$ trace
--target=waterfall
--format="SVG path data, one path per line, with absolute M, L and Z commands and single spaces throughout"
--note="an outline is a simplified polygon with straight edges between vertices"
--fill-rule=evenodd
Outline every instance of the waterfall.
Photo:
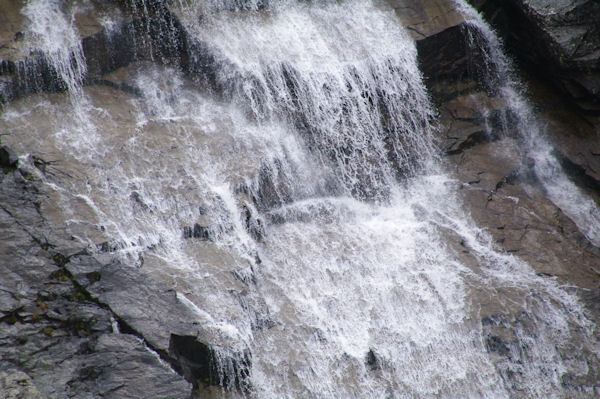
M 589 365 L 579 356 L 565 357 L 593 342 L 593 329 L 575 295 L 552 279 L 540 278 L 523 260 L 496 250 L 489 235 L 472 221 L 459 196 L 460 183 L 452 179 L 439 162 L 435 138 L 435 114 L 419 71 L 415 46 L 390 6 L 376 0 L 232 2 L 174 2 L 190 40 L 210 56 L 210 73 L 190 75 L 172 66 L 141 60 L 108 76 L 116 82 L 126 81 L 135 89 L 126 92 L 104 85 L 82 86 L 86 66 L 68 14 L 54 1 L 30 1 L 25 8 L 40 49 L 63 80 L 69 95 L 50 93 L 13 102 L 0 114 L 0 127 L 13 131 L 14 145 L 59 161 L 50 175 L 34 172 L 48 191 L 48 203 L 60 205 L 49 217 L 65 223 L 75 240 L 85 243 L 100 259 L 115 257 L 175 289 L 181 301 L 196 312 L 204 339 L 220 349 L 222 396 L 261 398 L 417 398 L 452 397 L 507 398 L 517 396 L 543 398 L 568 396 L 561 379 L 565 374 L 584 375 Z M 536 159 L 536 172 L 555 202 L 562 208 L 565 181 L 545 172 L 559 170 L 543 143 L 534 119 L 511 80 L 501 76 L 500 88 L 526 128 L 527 156 Z M 495 341 L 484 333 L 485 324 L 508 325 L 518 315 L 505 360 L 497 363 L 488 352 Z M 484 32 L 492 59 L 506 62 L 490 30 L 475 16 L 472 23 Z M 569 215 L 581 222 L 598 211 L 583 199 Z M 229 362 L 252 358 L 248 378 Z M 587 237 L 597 241 L 599 232 L 590 230 Z
M 543 123 L 536 117 L 532 108 L 522 93 L 525 89 L 516 77 L 510 61 L 502 51 L 502 45 L 493 30 L 476 11 L 461 0 L 456 3 L 469 18 L 468 22 L 472 28 L 471 45 L 481 49 L 484 56 L 487 69 L 485 78 L 490 89 L 500 92 L 500 96 L 507 102 L 509 112 L 516 116 L 517 129 L 520 133 L 524 146 L 524 150 L 521 156 L 526 163 L 526 158 L 532 159 L 534 173 L 547 191 L 549 198 L 575 222 L 580 231 L 584 233 L 587 239 L 596 246 L 600 245 L 600 210 L 594 201 L 573 183 L 564 172 L 544 132 Z
M 30 21 L 29 29 L 33 42 L 31 47 L 41 52 L 45 60 L 54 70 L 60 83 L 65 86 L 69 93 L 76 95 L 81 89 L 87 69 L 80 38 L 74 26 L 74 14 L 62 11 L 64 6 L 60 0 L 35 0 L 27 2 L 22 12 Z
M 320 7 L 296 5 L 292 2 L 280 2 L 271 6 L 269 18 L 252 13 L 235 17 L 223 12 L 200 24 L 196 24 L 193 12 L 188 14 L 187 28 L 199 40 L 203 40 L 218 61 L 216 83 L 237 103 L 259 121 L 277 119 L 295 128 L 310 148 L 314 148 L 321 164 L 326 167 L 333 162 L 336 169 L 333 182 L 343 192 L 352 192 L 361 197 L 376 198 L 394 182 L 396 172 L 412 174 L 414 168 L 430 159 L 433 153 L 430 120 L 432 115 L 415 61 L 416 53 L 414 46 L 399 26 L 377 14 L 383 13 L 368 4 L 324 4 Z M 353 14 L 344 19 L 332 20 L 331 16 L 342 11 L 349 6 Z M 364 29 L 367 25 L 381 36 L 377 37 Z M 363 41 L 356 41 L 352 34 L 363 36 Z

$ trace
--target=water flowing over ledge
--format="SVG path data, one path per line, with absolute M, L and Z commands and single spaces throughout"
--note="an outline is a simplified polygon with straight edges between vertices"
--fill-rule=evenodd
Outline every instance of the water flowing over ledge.
M 469 196 L 482 194 L 475 180 L 463 183 L 443 156 L 445 123 L 430 99 L 444 79 L 423 81 L 415 41 L 401 22 L 404 13 L 397 2 L 345 1 L 287 2 L 132 2 L 127 6 L 136 18 L 134 39 L 142 49 L 133 60 L 90 81 L 85 53 L 75 21 L 82 9 L 59 2 L 31 1 L 22 11 L 29 21 L 28 40 L 56 76 L 63 93 L 41 93 L 14 100 L 3 108 L 0 120 L 4 143 L 20 152 L 20 175 L 37 183 L 43 195 L 36 206 L 49 222 L 60 226 L 96 260 L 74 257 L 61 262 L 88 299 L 108 306 L 116 320 L 110 334 L 136 336 L 163 366 L 184 376 L 203 395 L 267 398 L 336 397 L 589 397 L 598 389 L 592 381 L 598 374 L 596 325 L 576 290 L 505 247 L 471 215 Z M 585 245 L 598 244 L 598 209 L 595 201 L 568 179 L 546 141 L 493 31 L 470 6 L 459 2 L 454 8 L 465 20 L 455 31 L 441 30 L 430 37 L 459 33 L 479 64 L 472 96 L 486 99 L 475 106 L 483 118 L 460 117 L 465 110 L 444 103 L 439 109 L 452 109 L 455 125 L 472 123 L 463 130 L 486 143 L 514 140 L 519 149 L 506 158 L 519 167 L 486 192 L 486 208 L 495 206 L 494 197 L 502 198 L 541 223 L 543 212 L 569 215 L 584 236 Z M 126 16 L 113 20 L 102 14 L 105 35 L 128 25 Z M 525 181 L 527 193 L 515 198 L 501 192 L 518 179 Z M 550 198 L 532 211 L 520 204 L 537 194 Z M 461 157 L 474 145 L 466 140 L 446 153 Z M 128 293 L 118 283 L 139 277 Z M 159 309 L 139 308 L 145 299 Z M 483 120 L 485 131 L 471 131 Z

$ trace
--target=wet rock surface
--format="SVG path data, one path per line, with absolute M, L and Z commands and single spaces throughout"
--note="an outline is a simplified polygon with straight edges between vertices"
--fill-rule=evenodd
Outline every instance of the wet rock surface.
M 90 272 L 84 276 L 74 276 L 65 267 L 73 256 L 81 251 L 62 230 L 50 225 L 39 212 L 38 206 L 43 194 L 27 172 L 20 168 L 0 176 L 0 231 L 2 235 L 0 242 L 0 333 L 0 388 L 7 397 L 32 398 L 43 397 L 64 398 L 91 395 L 114 398 L 136 397 L 141 391 L 158 398 L 182 398 L 190 395 L 191 385 L 164 362 L 154 350 L 149 349 L 140 333 L 118 332 L 124 322 L 105 304 L 93 298 L 83 286 L 101 277 Z M 129 284 L 121 278 L 120 283 Z
M 434 0 L 425 2 L 418 0 L 386 0 L 390 5 L 415 39 L 420 40 L 432 36 L 450 28 L 460 25 L 464 21 L 464 17 L 457 11 L 456 6 L 452 0 Z
M 473 83 L 469 85 L 468 80 L 461 85 L 439 78 L 432 86 L 435 100 L 439 105 L 441 126 L 440 145 L 445 154 L 445 163 L 461 184 L 463 198 L 474 220 L 491 236 L 499 250 L 525 260 L 541 278 L 557 280 L 562 285 L 570 286 L 585 305 L 589 319 L 596 325 L 600 320 L 596 298 L 600 283 L 600 249 L 592 244 L 565 213 L 550 201 L 534 170 L 534 160 L 528 158 L 522 139 L 514 129 L 509 109 L 503 100 L 482 90 L 473 77 Z M 575 183 L 598 201 L 596 181 L 597 159 L 594 155 L 598 141 L 599 124 L 594 118 L 584 117 L 557 93 L 530 76 L 532 90 L 529 97 L 538 116 L 547 122 L 545 131 L 565 169 Z M 523 382 L 524 366 L 530 359 L 529 351 L 532 344 L 525 338 L 533 322 L 542 323 L 535 314 L 513 310 L 506 304 L 501 306 L 482 297 L 480 303 L 486 349 L 494 358 L 506 386 L 513 392 L 526 392 L 527 388 Z M 597 380 L 600 372 L 597 359 L 583 376 L 562 375 L 562 385 L 570 390 L 575 397 L 587 397 L 600 389 Z M 557 348 L 561 356 L 575 363 L 596 357 L 593 350 L 574 339 L 572 346 Z M 468 257 L 469 248 L 463 250 Z
M 481 115 L 485 104 L 491 102 L 502 103 L 481 92 L 474 92 L 456 97 L 441 106 L 441 121 L 444 128 L 442 135 L 442 147 L 447 153 L 446 162 L 450 168 L 456 171 L 456 177 L 463 183 L 462 190 L 471 212 L 480 226 L 484 226 L 506 252 L 514 253 L 526 260 L 539 272 L 577 281 L 577 285 L 592 289 L 598 285 L 597 265 L 600 253 L 578 230 L 572 221 L 547 199 L 532 169 L 531 160 L 523 158 L 522 145 L 517 137 L 511 137 L 510 132 L 492 128 Z
M 536 108 L 540 117 L 546 122 L 545 131 L 555 150 L 556 155 L 560 159 L 564 169 L 576 183 L 594 195 L 597 200 L 600 193 L 598 183 L 600 179 L 600 132 L 600 117 L 584 112 L 574 106 L 558 92 L 532 76 L 528 78 L 531 96 L 536 102 Z
M 83 78 L 84 83 L 92 84 L 102 81 L 102 76 L 137 60 L 151 59 L 179 65 L 186 65 L 187 52 L 185 35 L 178 21 L 163 2 L 154 2 L 92 1 L 84 4 L 72 3 L 63 6 L 73 8 L 74 26 L 80 38 L 81 51 L 86 61 L 86 72 Z M 35 42 L 35 36 L 27 30 L 27 18 L 20 12 L 24 6 L 20 0 L 3 0 L 0 4 L 0 23 L 2 27 L 0 33 L 0 104 L 11 101 L 28 94 L 40 92 L 61 92 L 68 89 L 55 67 L 40 53 L 31 49 Z M 111 20 L 111 24 L 103 25 L 98 21 Z M 74 63 L 78 61 L 74 58 L 70 61 Z
M 462 82 L 476 75 L 476 71 L 483 63 L 481 56 L 469 46 L 467 32 L 469 28 L 463 15 L 457 10 L 456 5 L 452 0 L 421 1 L 417 0 L 387 0 L 416 42 L 419 60 L 419 65 L 429 89 L 435 91 L 436 84 L 443 84 L 449 82 Z M 435 97 L 442 95 L 442 91 L 437 91 Z
M 207 395 L 216 394 L 210 386 L 219 384 L 212 347 L 203 342 L 198 316 L 170 288 L 135 269 L 125 267 L 108 255 L 98 258 L 87 253 L 60 227 L 48 222 L 40 205 L 45 195 L 29 169 L 20 166 L 14 153 L 6 146 L 0 150 L 0 306 L 0 390 L 8 397 L 81 397 L 87 393 L 113 398 L 135 397 L 142 391 L 148 398 L 188 398 L 193 385 Z M 482 59 L 470 51 L 465 39 L 466 26 L 449 1 L 390 1 L 400 17 L 405 18 L 416 41 L 423 72 L 440 114 L 440 143 L 447 167 L 461 184 L 466 206 L 480 227 L 490 234 L 499 249 L 528 261 L 538 275 L 572 286 L 586 306 L 590 320 L 600 322 L 600 250 L 591 244 L 562 210 L 549 201 L 536 179 L 529 160 L 522 157 L 519 138 L 511 129 L 505 103 L 481 89 L 475 72 Z M 533 66 L 547 62 L 554 66 L 546 78 L 579 102 L 575 109 L 544 81 L 534 80 L 532 95 L 538 114 L 548 121 L 548 134 L 573 180 L 598 200 L 600 175 L 599 121 L 591 104 L 598 100 L 597 65 L 597 2 L 574 1 L 552 12 L 540 2 L 512 2 L 479 1 L 478 5 L 486 14 L 501 8 L 508 16 L 519 15 L 515 23 L 495 17 L 512 34 L 506 44 L 517 48 Z M 211 67 L 210 59 L 189 59 L 185 46 L 202 47 L 200 43 L 187 43 L 175 18 L 158 4 L 147 19 L 124 18 L 121 26 L 109 34 L 101 25 L 82 31 L 82 47 L 88 63 L 88 83 L 112 84 L 135 95 L 135 89 L 112 82 L 106 74 L 133 61 L 158 55 L 190 72 L 207 74 Z M 24 61 L 31 77 L 18 74 L 19 48 L 23 38 L 18 2 L 0 2 L 0 102 L 13 100 L 30 92 L 63 90 L 44 60 Z M 503 312 L 485 303 L 480 314 L 486 349 L 496 357 L 497 366 L 516 393 L 523 388 L 513 361 L 523 355 L 523 344 L 514 332 L 526 328 L 530 314 Z M 267 179 L 263 179 L 255 205 L 263 211 L 287 201 Z M 599 369 L 592 367 L 585 378 L 564 376 L 563 383 L 575 391 L 598 389 Z M 153 26 L 152 44 L 158 44 L 167 31 L 169 45 L 135 48 L 136 29 Z M 235 387 L 244 389 L 250 360 L 242 356 L 243 361 L 232 364 Z M 211 239 L 209 228 L 196 223 L 185 228 L 182 235 L 202 241 Z M 364 361 L 375 370 L 378 366 L 377 354 L 370 349 Z M 248 231 L 259 237 L 263 227 L 251 226 L 254 216 L 248 211 Z M 588 350 L 576 341 L 563 353 L 578 353 Z M 529 37 L 544 37 L 544 45 L 532 50 Z
M 200 359 L 206 363 L 197 366 L 212 370 L 211 378 L 185 374 L 184 359 L 190 358 L 196 345 L 214 353 L 214 349 L 198 340 L 198 330 L 193 312 L 177 298 L 174 291 L 128 267 L 116 262 L 104 264 L 90 255 L 67 235 L 63 228 L 57 228 L 45 219 L 40 210 L 40 203 L 45 197 L 43 190 L 27 168 L 15 168 L 0 175 L 0 299 L 0 367 L 3 371 L 0 377 L 0 386 L 7 397 L 50 397 L 57 398 L 82 397 L 89 394 L 113 398 L 137 397 L 142 391 L 151 398 L 188 398 L 194 385 L 199 386 L 220 384 L 214 357 Z M 173 334 L 186 336 L 188 345 L 173 345 Z
M 513 50 L 524 67 L 544 77 L 577 103 L 580 108 L 592 114 L 597 114 L 600 100 L 600 22 L 598 16 L 600 12 L 600 4 L 596 1 L 576 0 L 572 1 L 474 0 L 470 2 L 483 12 L 504 37 L 506 46 Z
M 440 148 L 445 155 L 445 163 L 460 183 L 462 195 L 472 217 L 492 238 L 499 250 L 527 261 L 537 275 L 572 287 L 586 307 L 588 318 L 597 326 L 600 316 L 596 301 L 600 283 L 600 249 L 592 244 L 565 213 L 549 200 L 534 171 L 534 160 L 527 158 L 523 140 L 516 128 L 516 120 L 509 107 L 496 93 L 487 91 L 477 70 L 485 66 L 480 54 L 474 53 L 468 43 L 468 28 L 458 20 L 458 24 L 427 37 L 417 39 L 420 60 L 426 83 L 440 112 Z M 597 100 L 592 77 L 575 92 L 572 88 L 580 76 L 596 76 L 598 65 L 594 58 L 598 45 L 595 35 L 598 22 L 597 13 L 576 17 L 578 12 L 599 6 L 593 2 L 561 2 L 561 8 L 555 2 L 473 1 L 505 36 L 506 44 L 529 66 L 535 66 L 535 71 L 523 75 L 536 117 L 545 122 L 544 133 L 553 146 L 555 155 L 572 181 L 598 202 L 598 151 L 600 124 L 591 104 Z M 482 296 L 479 303 L 486 350 L 492 356 L 506 386 L 515 393 L 528 391 L 523 384 L 524 365 L 529 362 L 532 343 L 525 338 L 533 323 L 543 323 L 535 314 L 514 310 L 508 304 L 500 305 Z M 582 376 L 563 375 L 561 383 L 576 397 L 587 397 L 600 389 L 597 382 L 600 374 L 597 359 Z M 594 350 L 574 339 L 570 347 L 556 348 L 560 355 L 576 364 L 595 357 Z M 470 250 L 461 241 L 456 252 L 462 252 L 463 261 L 475 268 L 481 267 L 469 254 Z

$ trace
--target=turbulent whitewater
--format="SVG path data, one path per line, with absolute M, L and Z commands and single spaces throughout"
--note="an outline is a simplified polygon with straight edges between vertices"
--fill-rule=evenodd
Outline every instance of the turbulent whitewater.
M 222 350 L 223 395 L 257 398 L 302 398 L 567 397 L 561 376 L 585 374 L 589 368 L 584 358 L 565 356 L 595 342 L 593 328 L 576 296 L 553 280 L 540 277 L 521 259 L 498 251 L 485 231 L 476 227 L 462 203 L 459 183 L 440 165 L 435 137 L 436 115 L 419 72 L 415 44 L 387 3 L 376 1 L 283 1 L 270 4 L 183 2 L 174 5 L 190 38 L 211 55 L 211 74 L 190 76 L 169 65 L 141 61 L 113 73 L 110 79 L 131 82 L 130 95 L 125 103 L 115 104 L 111 87 L 82 85 L 86 70 L 67 10 L 56 1 L 29 1 L 24 13 L 31 21 L 32 45 L 41 51 L 65 84 L 70 95 L 46 94 L 14 102 L 0 116 L 0 126 L 11 130 L 13 143 L 57 162 L 50 177 L 37 173 L 60 210 L 50 216 L 67 224 L 73 236 L 101 257 L 116 257 L 176 289 L 179 298 L 196 312 L 205 339 Z M 498 366 L 490 357 L 480 314 L 518 314 L 522 323 L 513 328 L 517 344 L 506 348 L 510 359 Z M 241 388 L 226 372 L 236 372 L 229 362 L 250 357 L 250 372 Z M 560 181 L 546 184 L 556 202 L 560 204 Z M 589 231 L 589 238 L 597 241 L 598 231 Z

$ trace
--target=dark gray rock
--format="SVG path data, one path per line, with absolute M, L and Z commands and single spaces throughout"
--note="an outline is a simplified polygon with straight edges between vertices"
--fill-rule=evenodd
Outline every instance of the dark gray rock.
M 94 298 L 107 306 L 132 329 L 136 331 L 154 348 L 161 351 L 168 352 L 171 334 L 188 335 L 198 336 L 200 328 L 192 322 L 198 318 L 188 307 L 178 300 L 175 291 L 144 275 L 141 270 L 114 262 L 107 264 L 102 264 L 89 255 L 79 255 L 72 258 L 66 267 Z M 98 272 L 97 281 L 93 282 L 89 278 L 94 272 Z
M 91 256 L 86 254 L 73 256 L 65 266 L 93 299 L 111 309 L 118 321 L 121 331 L 135 335 L 158 356 L 168 363 L 194 385 L 222 385 L 232 389 L 247 389 L 247 378 L 249 374 L 250 358 L 248 354 L 234 354 L 214 347 L 202 341 L 202 327 L 196 321 L 198 316 L 189 307 L 179 300 L 175 291 L 166 287 L 161 283 L 145 275 L 141 270 L 115 262 L 104 265 Z
M 92 299 L 81 283 L 64 268 L 74 254 L 80 251 L 60 228 L 50 225 L 43 217 L 38 206 L 44 195 L 37 181 L 22 177 L 28 173 L 20 169 L 15 169 L 6 174 L 0 174 L 0 371 L 0 389 L 4 397 L 45 398 L 77 398 L 89 396 L 96 397 L 125 398 L 134 397 L 143 392 L 150 397 L 165 398 L 185 398 L 190 396 L 191 385 L 167 364 L 135 334 L 115 334 L 113 326 L 118 316 L 105 305 Z M 79 277 L 88 285 L 97 277 L 91 272 Z
M 455 84 L 476 77 L 483 64 L 483 58 L 480 52 L 469 45 L 469 35 L 474 35 L 473 31 L 465 21 L 464 15 L 458 10 L 454 1 L 450 0 L 433 0 L 429 1 L 415 0 L 387 0 L 388 4 L 393 8 L 401 21 L 416 42 L 418 54 L 419 65 L 429 89 L 434 92 L 434 99 L 447 94 L 451 85 L 456 92 L 461 91 L 460 85 Z M 444 87 L 437 87 L 438 83 Z
M 18 163 L 18 158 L 11 149 L 3 145 L 0 149 L 0 168 L 6 173 L 16 168 Z
M 43 396 L 35 386 L 30 376 L 17 370 L 0 371 L 0 390 L 3 394 L 3 398 L 8 399 L 43 399 Z
M 600 100 L 600 17 L 600 3 L 594 0 L 563 0 L 559 1 L 541 0 L 532 1 L 518 0 L 471 0 L 472 4 L 482 11 L 494 26 L 502 33 L 506 46 L 512 50 L 520 60 L 521 64 L 536 74 L 541 75 L 550 80 L 563 92 L 579 102 L 581 107 L 591 112 L 598 112 L 598 107 L 585 103 L 589 102 L 598 104 Z
M 431 80 L 438 80 L 451 79 L 457 81 L 464 80 L 477 75 L 477 72 L 483 63 L 483 58 L 479 52 L 471 48 L 467 38 L 468 30 L 471 29 L 466 23 L 461 24 L 450 27 L 436 34 L 417 40 L 417 46 L 420 68 L 424 75 L 428 86 Z
M 190 394 L 190 385 L 164 363 L 157 354 L 147 348 L 142 340 L 135 336 L 127 334 L 102 334 L 89 349 L 91 353 L 83 358 L 78 366 L 76 379 L 70 382 L 70 389 L 80 392 L 83 397 L 85 393 L 95 392 L 103 398 L 129 398 L 141 396 L 175 399 L 187 398 Z

